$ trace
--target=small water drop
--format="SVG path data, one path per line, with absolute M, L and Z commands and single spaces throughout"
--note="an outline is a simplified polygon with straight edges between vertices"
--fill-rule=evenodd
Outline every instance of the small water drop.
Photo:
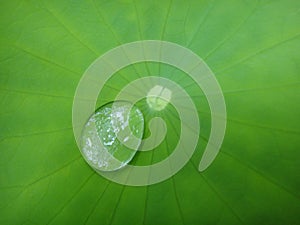
M 151 88 L 147 95 L 147 100 L 148 106 L 152 109 L 156 111 L 160 111 L 164 109 L 168 104 L 170 102 L 172 95 L 172 91 L 167 88 L 159 85 L 155 85 L 152 89 Z

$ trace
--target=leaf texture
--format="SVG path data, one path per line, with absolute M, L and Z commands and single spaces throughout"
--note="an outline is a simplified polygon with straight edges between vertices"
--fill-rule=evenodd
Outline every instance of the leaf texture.
M 300 2 L 296 0 L 260 0 L 142 1 L 131 0 L 105 1 L 90 0 L 82 1 L 64 0 L 42 1 L 24 0 L 1 1 L 0 14 L 0 99 L 1 108 L 0 125 L 0 224 L 144 224 L 148 225 L 165 224 L 300 224 L 300 175 L 299 170 L 300 128 Z M 184 73 L 169 66 L 156 63 L 142 63 L 120 70 L 105 86 L 97 104 L 101 105 L 113 99 L 127 82 L 141 76 L 154 75 L 163 76 L 179 83 L 192 97 L 198 109 L 201 126 L 200 140 L 192 159 L 176 175 L 161 183 L 144 187 L 123 186 L 109 181 L 94 172 L 83 159 L 75 142 L 72 129 L 72 104 L 76 86 L 87 67 L 98 57 L 116 46 L 133 41 L 150 39 L 174 42 L 190 49 L 203 58 L 215 74 L 223 90 L 226 102 L 228 119 L 226 134 L 220 153 L 212 165 L 200 174 L 197 168 L 209 136 L 211 118 L 208 104 L 201 90 Z M 180 135 L 178 113 L 171 107 L 157 114 L 148 110 L 145 102 L 141 101 L 139 105 L 147 120 L 155 116 L 163 116 L 168 126 L 168 133 L 164 142 L 154 151 L 138 154 L 132 163 L 140 166 L 157 162 L 170 155 Z

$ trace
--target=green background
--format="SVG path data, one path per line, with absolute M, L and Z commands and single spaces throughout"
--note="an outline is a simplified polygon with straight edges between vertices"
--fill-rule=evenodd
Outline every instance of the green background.
M 300 175 L 299 171 L 300 127 L 300 0 L 271 0 L 159 1 L 60 1 L 13 1 L 0 2 L 0 100 L 0 224 L 39 224 L 186 224 L 300 224 Z M 168 66 L 155 63 L 143 63 L 123 69 L 110 80 L 99 99 L 99 105 L 111 100 L 128 81 L 147 75 L 163 76 L 180 83 L 192 97 L 198 109 L 201 126 L 201 136 L 195 154 L 182 170 L 171 178 L 161 183 L 144 187 L 129 187 L 110 182 L 97 174 L 85 163 L 75 142 L 72 130 L 72 104 L 76 86 L 87 67 L 98 57 L 112 48 L 124 43 L 147 39 L 167 40 L 189 48 L 203 58 L 215 74 L 223 90 L 227 106 L 228 120 L 226 134 L 220 153 L 210 167 L 202 173 L 196 171 L 209 135 L 210 123 L 210 111 L 202 92 L 185 74 Z M 147 120 L 156 115 L 164 117 L 168 126 L 168 134 L 165 141 L 154 151 L 138 154 L 132 163 L 139 165 L 151 164 L 164 158 L 172 151 L 180 134 L 178 116 L 175 109 L 170 106 L 161 112 L 152 112 L 142 100 L 140 106 Z

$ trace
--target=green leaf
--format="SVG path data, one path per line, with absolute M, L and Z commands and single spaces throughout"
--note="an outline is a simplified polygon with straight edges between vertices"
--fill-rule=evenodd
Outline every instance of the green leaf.
M 1 1 L 0 14 L 0 80 L 1 107 L 0 158 L 0 224 L 205 224 L 298 224 L 300 220 L 300 177 L 299 169 L 300 103 L 300 0 L 270 0 L 252 1 L 248 0 L 156 1 L 99 1 L 95 0 L 79 1 L 42 1 L 34 0 L 22 1 Z M 140 63 L 121 70 L 112 77 L 100 94 L 97 107 L 113 99 L 128 82 L 137 78 L 150 75 L 166 77 L 180 84 L 193 99 L 199 111 L 201 134 L 197 148 L 192 158 L 181 171 L 168 180 L 151 186 L 141 187 L 123 186 L 109 181 L 98 174 L 85 162 L 75 142 L 72 127 L 72 104 L 76 86 L 87 67 L 98 57 L 116 46 L 133 41 L 150 39 L 174 42 L 190 49 L 204 59 L 216 76 L 225 96 L 228 118 L 225 138 L 220 153 L 210 167 L 200 174 L 197 168 L 210 134 L 211 117 L 208 104 L 200 88 L 181 71 L 158 63 Z M 152 117 L 159 116 L 165 119 L 168 131 L 165 141 L 154 151 L 138 153 L 131 164 L 146 165 L 160 161 L 172 153 L 178 139 L 180 122 L 176 110 L 168 105 L 163 111 L 152 111 L 147 106 L 147 102 L 142 100 L 137 104 L 145 116 L 146 127 L 145 136 L 150 135 L 147 123 Z

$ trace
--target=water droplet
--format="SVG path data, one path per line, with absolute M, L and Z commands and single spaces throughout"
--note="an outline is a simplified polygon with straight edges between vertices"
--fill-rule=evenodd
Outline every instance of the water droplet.
M 155 85 L 152 89 L 151 88 L 147 95 L 147 102 L 150 108 L 157 111 L 161 111 L 162 110 L 167 106 L 171 99 L 172 93 L 169 89 L 159 85 Z
M 83 130 L 81 140 L 81 151 L 85 159 L 94 169 L 102 171 L 113 171 L 122 168 L 130 162 L 136 153 L 136 151 L 140 145 L 143 136 L 144 128 L 144 119 L 140 110 L 134 105 L 128 102 L 122 101 L 118 101 L 106 104 L 97 109 L 93 115 L 88 120 Z

